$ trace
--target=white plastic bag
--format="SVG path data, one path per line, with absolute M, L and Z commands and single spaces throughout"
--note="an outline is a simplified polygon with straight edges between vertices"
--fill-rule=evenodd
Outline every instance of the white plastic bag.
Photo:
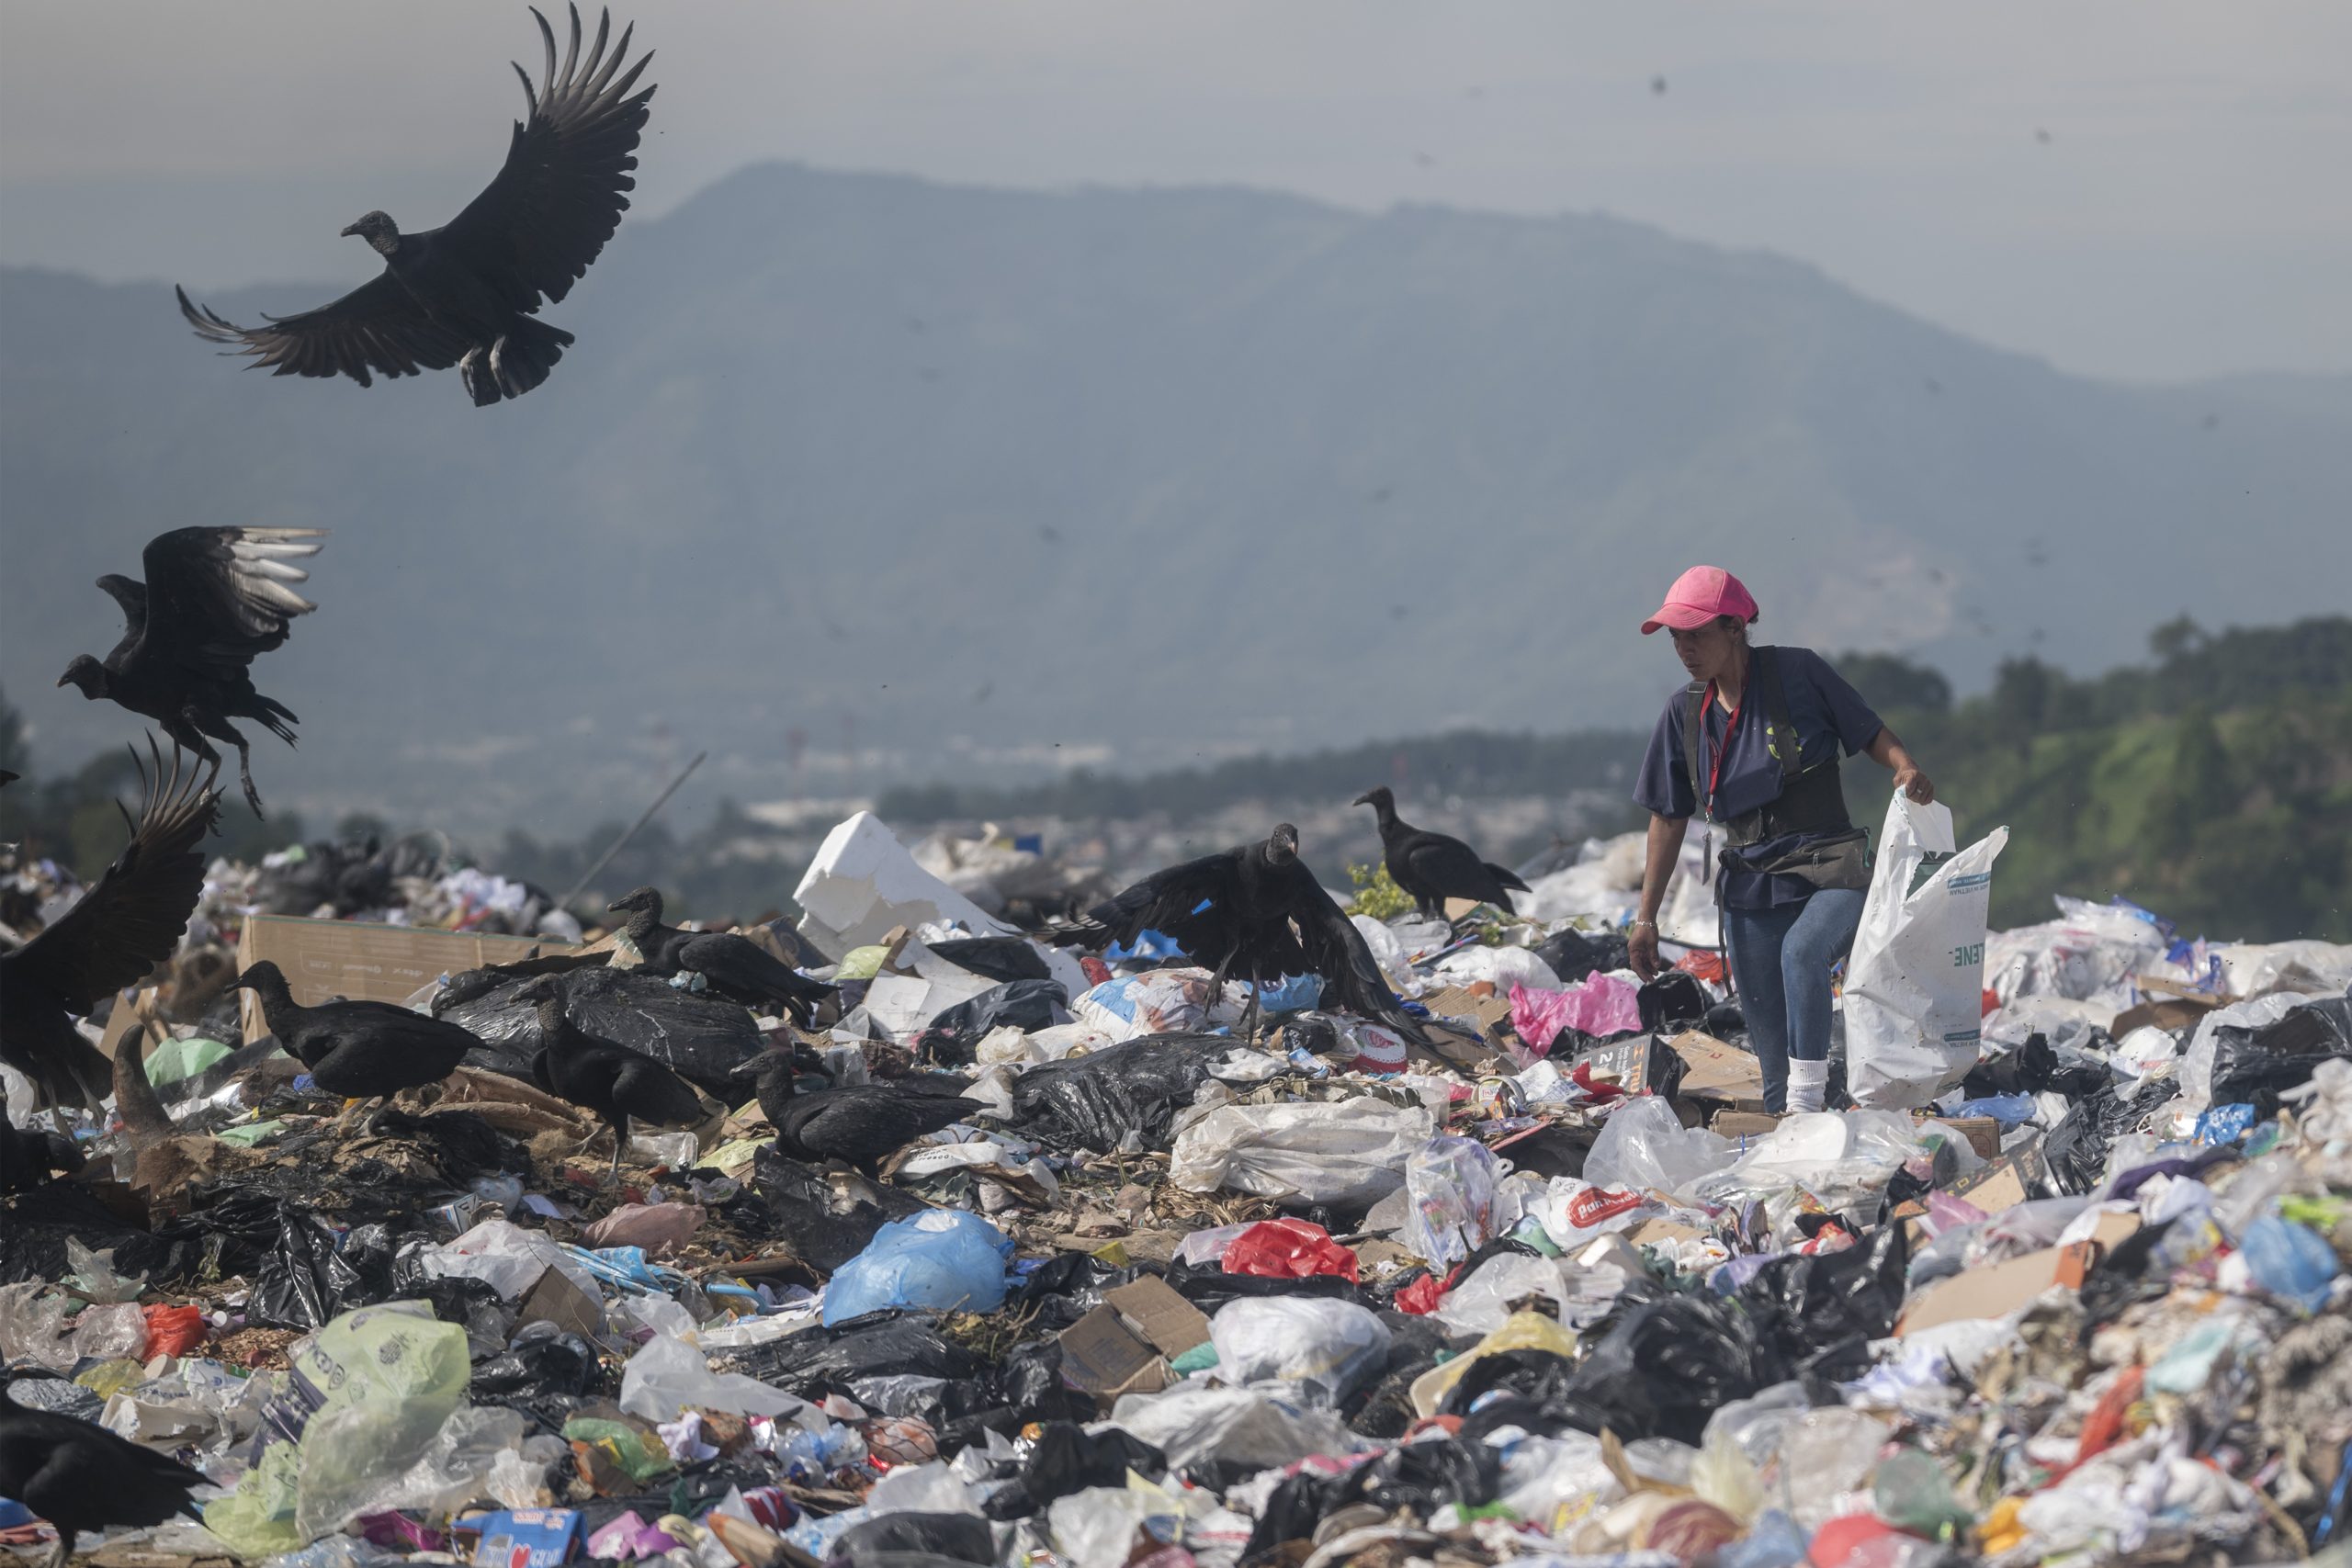
M 1306 1296 L 1241 1297 L 1224 1305 L 1211 1321 L 1211 1340 L 1216 1351 L 1218 1378 L 1233 1384 L 1284 1383 L 1294 1386 L 1308 1403 L 1333 1408 L 1381 1366 L 1392 1338 L 1388 1327 L 1375 1314 L 1352 1303 Z
M 1917 807 L 1898 790 L 1893 798 L 1882 834 L 1874 874 L 1849 959 L 1844 996 L 1849 1093 L 1862 1107 L 1920 1108 L 1960 1080 L 1978 1058 L 1991 866 L 2008 839 L 2005 827 L 1955 853 L 1951 814 L 1942 804 Z
M 1218 1106 L 1184 1122 L 1171 1149 L 1171 1179 L 1187 1191 L 1207 1192 L 1224 1189 L 1286 1201 L 1333 1203 L 1370 1203 L 1402 1186 L 1407 1160 L 1432 1134 L 1433 1118 L 1423 1107 L 1397 1107 L 1367 1096 L 1342 1101 Z
M 1666 1099 L 1644 1094 L 1621 1104 L 1611 1113 L 1586 1157 L 1582 1178 L 1595 1187 L 1640 1192 L 1654 1190 L 1678 1195 L 1705 1177 L 1729 1167 L 1738 1156 L 1731 1141 L 1703 1129 L 1685 1129 Z

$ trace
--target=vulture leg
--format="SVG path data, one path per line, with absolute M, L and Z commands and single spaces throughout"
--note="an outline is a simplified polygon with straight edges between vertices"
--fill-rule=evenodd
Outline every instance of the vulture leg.
M 265 817 L 263 804 L 250 773 L 250 747 L 243 735 L 224 719 L 208 719 L 190 708 L 184 716 L 207 736 L 233 744 L 239 754 L 241 781 L 244 796 L 257 818 Z M 207 745 L 203 750 L 207 761 L 218 761 L 218 753 Z
M 477 346 L 469 350 L 459 361 L 458 367 L 463 387 L 476 407 L 485 407 L 499 402 L 504 396 L 489 364 L 483 348 Z
M 70 1559 L 78 1532 L 74 1529 L 57 1526 L 59 1538 L 55 1546 L 44 1560 L 43 1568 L 64 1568 Z
M 1259 964 L 1253 956 L 1250 967 L 1250 988 L 1243 1019 L 1244 1028 L 1242 1038 L 1244 1044 L 1254 1043 L 1261 1010 L 1261 987 Z
M 628 1117 L 622 1115 L 614 1126 L 614 1154 L 607 1179 L 608 1184 L 616 1183 L 622 1152 L 628 1138 Z

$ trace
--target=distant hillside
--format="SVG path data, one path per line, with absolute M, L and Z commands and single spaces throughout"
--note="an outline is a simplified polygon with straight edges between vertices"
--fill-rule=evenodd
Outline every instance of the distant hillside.
M 261 682 L 304 716 L 302 750 L 256 750 L 264 793 L 322 821 L 352 807 L 475 833 L 520 821 L 567 833 L 640 802 L 697 746 L 714 754 L 673 810 L 695 821 L 718 799 L 869 793 L 895 782 L 1007 782 L 1080 757 L 1124 773 L 1456 728 L 1547 732 L 1645 722 L 1677 671 L 1633 626 L 1676 570 L 1697 558 L 1736 566 L 1759 592 L 1775 638 L 1909 650 L 1973 688 L 2017 649 L 2078 670 L 2129 658 L 2148 624 L 2188 608 L 2211 626 L 2274 619 L 2334 605 L 2352 560 L 2352 380 L 2264 378 L 2161 391 L 2082 381 L 1870 303 L 1802 265 L 1701 246 L 1607 218 L 1510 219 L 1417 207 L 1370 216 L 1243 190 L 1001 192 L 765 165 L 724 181 L 660 222 L 631 222 L 556 320 L 581 338 L 550 384 L 510 408 L 474 412 L 448 376 L 361 389 L 244 375 L 190 339 L 163 284 L 110 288 L 48 272 L 0 271 L 0 677 L 52 772 L 128 736 L 124 716 L 51 686 L 70 656 L 111 646 L 113 607 L 88 584 L 164 525 L 239 520 L 334 527 L 313 582 L 321 604 Z M 368 273 L 356 242 L 345 279 L 237 290 L 209 301 L 237 319 L 317 304 Z

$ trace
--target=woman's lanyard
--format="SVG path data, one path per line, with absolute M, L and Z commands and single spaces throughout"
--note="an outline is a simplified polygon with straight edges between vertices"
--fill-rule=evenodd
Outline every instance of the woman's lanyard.
M 1741 698 L 1731 710 L 1722 739 L 1716 749 L 1709 770 L 1705 794 L 1705 818 L 1707 824 L 1702 839 L 1702 867 L 1701 874 L 1702 885 L 1713 878 L 1713 828 L 1715 822 L 1715 802 L 1724 763 L 1730 750 L 1749 688 L 1744 687 Z M 1704 744 L 1703 725 L 1707 710 L 1720 702 L 1719 691 L 1710 682 L 1708 704 L 1702 705 L 1700 716 L 1702 728 L 1701 742 Z

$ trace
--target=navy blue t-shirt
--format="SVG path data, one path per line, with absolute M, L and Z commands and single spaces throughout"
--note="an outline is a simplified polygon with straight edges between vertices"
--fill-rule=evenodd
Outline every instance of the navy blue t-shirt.
M 1792 726 L 1799 738 L 1802 769 L 1830 760 L 1840 747 L 1848 756 L 1860 752 L 1877 737 L 1883 723 L 1859 694 L 1817 652 L 1798 647 L 1773 649 Z M 1711 818 L 1718 822 L 1736 818 L 1779 797 L 1783 786 L 1781 768 L 1766 746 L 1765 701 L 1752 668 L 1740 722 L 1720 767 Z M 1636 803 L 1661 816 L 1680 820 L 1700 813 L 1699 789 L 1689 776 L 1683 737 L 1688 685 L 1677 687 L 1668 700 L 1645 757 L 1633 794 Z M 1801 877 L 1733 869 L 1724 874 L 1724 904 L 1730 908 L 1768 908 L 1804 901 L 1815 889 Z M 1715 770 L 1730 715 L 1711 694 L 1705 708 L 1699 763 L 1702 775 Z M 1792 834 L 1764 840 L 1737 852 L 1743 861 L 1762 863 L 1817 835 Z

